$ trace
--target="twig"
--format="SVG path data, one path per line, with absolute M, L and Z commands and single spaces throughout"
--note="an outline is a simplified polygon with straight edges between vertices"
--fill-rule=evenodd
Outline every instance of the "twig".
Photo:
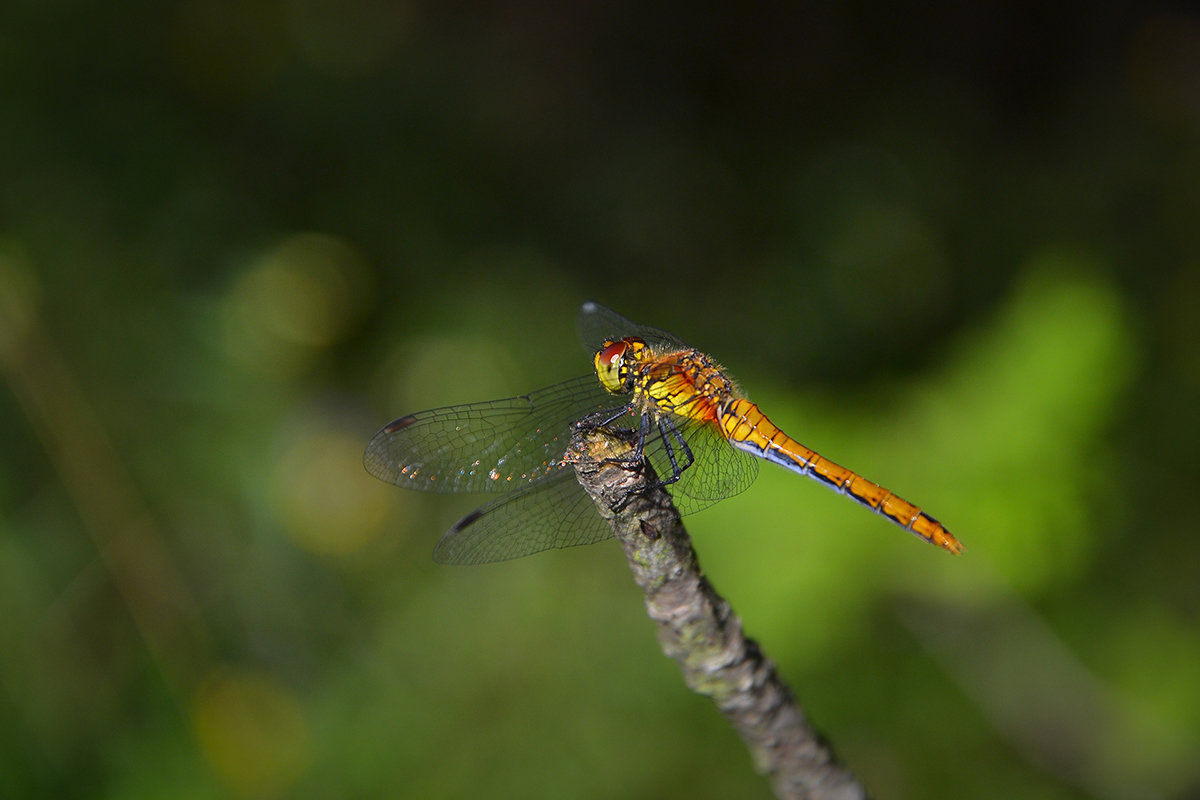
M 688 536 L 665 489 L 653 487 L 657 480 L 645 461 L 626 461 L 634 446 L 626 431 L 600 430 L 577 433 L 574 442 L 578 478 L 611 525 L 624 550 L 637 583 L 644 591 L 647 611 L 658 627 L 658 638 L 664 653 L 677 661 L 691 690 L 710 697 L 746 742 L 758 770 L 771 778 L 776 796 L 790 800 L 861 800 L 867 796 L 864 788 L 846 768 L 838 764 L 829 744 L 815 731 L 769 660 L 754 641 L 745 637 L 739 618 L 703 575 Z

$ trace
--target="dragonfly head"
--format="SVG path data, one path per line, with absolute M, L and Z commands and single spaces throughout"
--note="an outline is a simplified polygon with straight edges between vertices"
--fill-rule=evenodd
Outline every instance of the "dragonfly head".
M 647 345 L 641 338 L 628 337 L 617 341 L 608 340 L 604 343 L 594 358 L 595 369 L 602 384 L 610 393 L 623 394 L 633 391 L 634 365 L 644 358 Z

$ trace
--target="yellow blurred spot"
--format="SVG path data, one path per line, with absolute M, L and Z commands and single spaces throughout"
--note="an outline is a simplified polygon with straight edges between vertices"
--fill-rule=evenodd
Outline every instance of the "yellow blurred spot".
M 513 349 L 483 337 L 438 336 L 402 341 L 380 365 L 377 373 L 385 388 L 385 394 L 395 406 L 397 415 L 421 409 L 516 394 L 530 388 L 512 377 L 521 375 L 521 367 L 514 358 Z
M 23 249 L 15 243 L 8 241 L 0 241 L 0 358 L 14 357 L 20 350 L 23 342 L 36 317 L 38 288 L 32 265 Z
M 208 675 L 198 688 L 192 702 L 192 719 L 198 743 L 208 760 L 224 780 L 240 794 L 261 796 L 282 795 L 303 774 L 310 760 L 310 730 L 300 705 L 293 694 L 270 675 L 254 671 L 219 668 Z
M 340 340 L 350 332 L 361 317 L 366 302 L 369 273 L 361 256 L 348 242 L 322 234 L 307 233 L 289 237 L 255 264 L 237 280 L 226 299 L 223 330 L 224 346 L 232 359 L 257 372 L 286 376 L 305 366 L 316 353 Z
M 374 539 L 385 525 L 394 492 L 385 484 L 371 477 L 362 466 L 363 442 L 358 438 L 341 431 L 324 431 L 306 434 L 293 443 L 276 465 L 272 483 L 272 504 L 279 520 L 290 537 L 305 550 L 323 554 L 342 554 L 355 551 Z

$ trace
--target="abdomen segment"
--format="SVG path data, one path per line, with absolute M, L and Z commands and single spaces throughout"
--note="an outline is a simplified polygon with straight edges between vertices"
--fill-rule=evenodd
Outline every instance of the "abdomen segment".
M 791 438 L 772 423 L 751 401 L 736 398 L 720 408 L 718 420 L 724 434 L 733 446 L 757 456 L 781 465 L 795 472 L 812 477 L 843 494 L 847 495 L 912 533 L 955 554 L 961 553 L 964 549 L 961 543 L 938 521 L 913 504 L 899 497 L 883 487 L 825 458 Z

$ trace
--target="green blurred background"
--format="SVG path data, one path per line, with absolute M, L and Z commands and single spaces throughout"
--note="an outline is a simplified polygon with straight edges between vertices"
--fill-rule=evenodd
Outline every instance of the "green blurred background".
M 422 408 L 516 394 L 586 372 L 590 361 L 574 340 L 574 312 L 588 298 L 675 333 L 719 358 L 777 423 L 807 444 L 928 508 L 967 543 L 960 559 L 925 546 L 814 483 L 768 468 L 751 491 L 687 520 L 703 564 L 847 762 L 880 798 L 1200 798 L 1200 608 L 1196 454 L 1200 364 L 1200 17 L 1177 3 L 799 3 L 716 9 L 681 4 L 210 0 L 164 3 L 9 0 L 0 11 L 0 730 L 0 794 L 6 797 L 768 797 L 742 746 L 708 701 L 690 694 L 658 647 L 618 548 L 610 543 L 479 568 L 440 568 L 429 557 L 438 535 L 477 499 L 420 497 L 373 481 L 360 466 L 363 444 L 388 419 Z

